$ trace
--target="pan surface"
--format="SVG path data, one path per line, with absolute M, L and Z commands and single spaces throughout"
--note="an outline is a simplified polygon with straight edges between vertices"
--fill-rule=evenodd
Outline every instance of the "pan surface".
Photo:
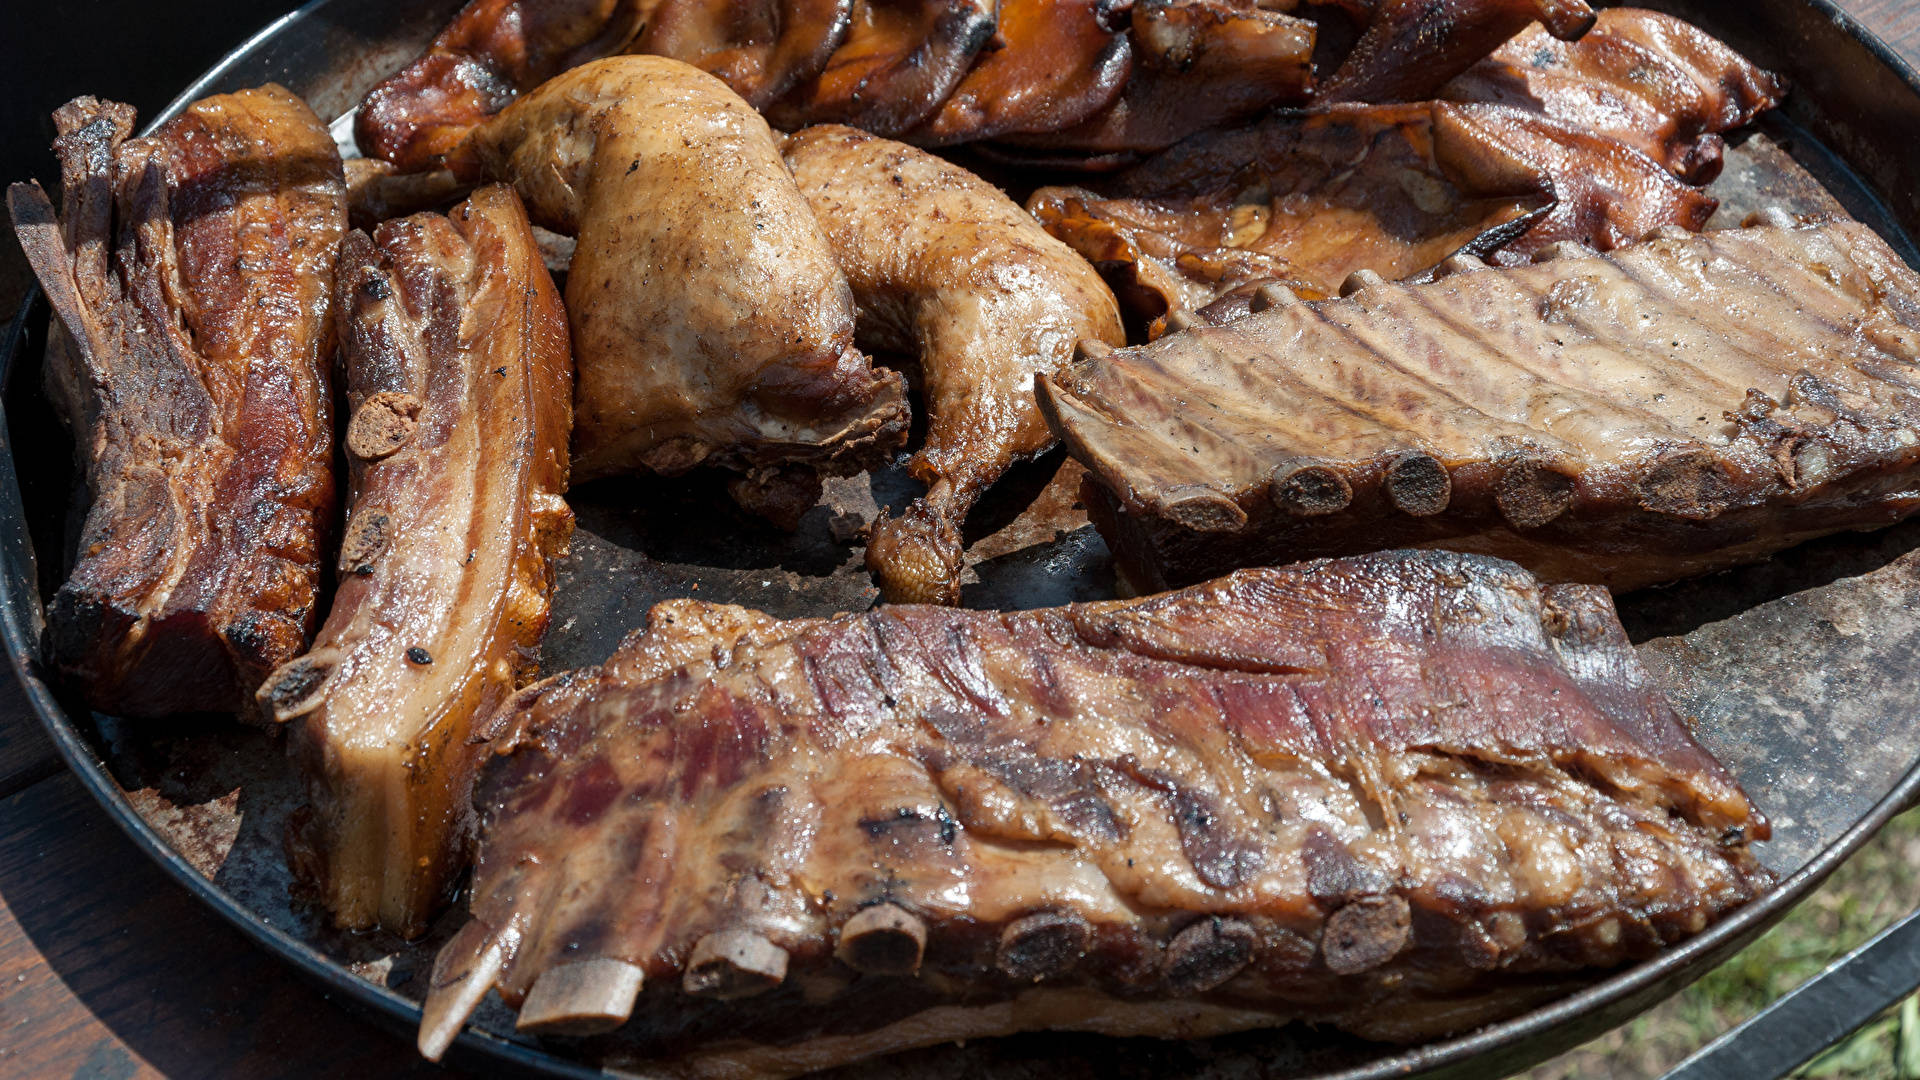
M 1762 565 L 1621 599 L 1621 613 L 1654 674 L 1776 825 L 1776 838 L 1756 850 L 1782 880 L 1770 893 L 1691 941 L 1520 1018 L 1417 1048 L 1384 1046 L 1298 1026 L 1191 1043 L 1042 1034 L 924 1050 L 842 1070 L 844 1076 L 1253 1077 L 1493 1076 L 1534 1063 L 1614 1026 L 1680 988 L 1753 940 L 1920 791 L 1920 533 L 1920 521 L 1879 533 L 1816 541 Z M 0 461 L 0 631 L 29 698 L 70 767 L 137 844 L 191 892 L 330 993 L 396 1027 L 412 1028 L 434 951 L 465 917 L 454 909 L 420 942 L 333 932 L 294 898 L 279 841 L 299 793 L 275 740 L 217 717 L 131 725 L 88 712 L 49 681 L 38 663 L 42 604 L 65 568 L 71 446 L 40 397 L 38 370 L 46 323 L 45 304 L 30 299 L 0 343 L 5 415 Z M 844 525 L 916 494 L 900 468 L 837 483 L 790 537 L 736 515 L 715 480 L 594 482 L 569 495 L 580 519 L 572 556 L 562 565 L 545 657 L 549 670 L 599 662 L 656 600 L 685 595 L 745 604 L 786 616 L 865 608 L 875 596 Z M 1763 205 L 1811 212 L 1842 204 L 1920 266 L 1911 237 L 1920 236 L 1920 78 L 1826 0 L 1752 0 L 1733 11 L 1707 0 L 1649 3 L 1693 20 L 1794 84 L 1786 107 L 1728 153 L 1715 225 L 1732 225 Z M 366 89 L 417 51 L 457 5 L 449 0 L 317 0 L 266 29 L 181 94 L 169 111 L 207 94 L 278 81 L 308 99 L 323 116 L 344 116 Z M 968 523 L 974 576 L 963 596 L 969 607 L 1031 607 L 1112 595 L 1106 550 L 1073 502 L 1078 469 L 1054 453 L 1010 475 Z M 513 1034 L 509 1011 L 490 1000 L 448 1061 L 487 1071 L 575 1077 L 650 1071 L 623 1039 L 533 1041 Z

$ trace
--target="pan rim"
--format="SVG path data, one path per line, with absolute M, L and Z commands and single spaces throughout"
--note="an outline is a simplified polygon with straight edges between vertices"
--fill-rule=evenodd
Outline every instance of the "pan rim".
M 264 920 L 188 862 L 133 806 L 80 730 L 81 721 L 69 716 L 40 672 L 37 603 L 30 583 L 33 559 L 10 439 L 0 451 L 0 633 L 10 666 L 32 710 L 65 765 L 126 836 L 168 876 L 257 945 L 293 967 L 318 986 L 392 1027 L 411 1030 L 420 1022 L 421 1005 L 391 989 L 350 972 L 316 948 Z M 1681 973 L 1711 952 L 1749 940 L 1796 906 L 1894 816 L 1920 800 L 1920 746 L 1912 765 L 1882 798 L 1803 865 L 1751 903 L 1685 941 L 1563 997 L 1506 1020 L 1402 1050 L 1351 1068 L 1315 1075 L 1313 1080 L 1384 1080 L 1458 1066 L 1627 999 Z M 468 1025 L 453 1044 L 458 1053 L 554 1077 L 604 1077 L 616 1072 L 573 1060 L 551 1050 L 510 1040 Z M 149 131 L 204 95 L 259 48 L 337 1 L 310 0 L 254 33 L 186 87 L 145 126 Z M 1795 0 L 1833 24 L 1920 97 L 1920 72 L 1833 0 Z M 28 326 L 44 296 L 32 283 L 0 342 L 0 393 L 10 383 L 25 345 Z M 8 431 L 4 400 L 0 402 L 0 434 Z

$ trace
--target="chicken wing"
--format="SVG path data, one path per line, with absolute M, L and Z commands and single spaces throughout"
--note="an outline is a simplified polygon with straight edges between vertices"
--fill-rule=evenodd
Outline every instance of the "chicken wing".
M 1113 298 L 1092 267 L 1052 237 L 1000 191 L 972 174 L 923 151 L 844 127 L 823 125 L 797 133 L 787 142 L 786 159 L 849 279 L 859 308 L 861 337 L 870 347 L 919 356 L 930 418 L 928 439 L 908 467 L 930 490 L 900 517 L 881 522 L 874 530 L 866 558 L 888 600 L 956 603 L 961 569 L 960 523 L 980 494 L 1014 462 L 1053 443 L 1032 395 L 1035 375 L 1063 369 L 1080 338 L 1116 344 L 1125 342 Z
M 908 415 L 901 376 L 873 368 L 854 344 L 854 298 L 827 240 L 790 176 L 766 122 L 717 79 L 680 62 L 648 55 L 598 60 L 552 80 L 478 129 L 455 158 L 456 172 L 514 183 L 536 223 L 579 238 L 565 289 L 577 366 L 573 472 L 581 479 L 638 469 L 674 476 L 704 464 L 738 471 L 733 494 L 748 508 L 788 525 L 819 495 L 819 471 L 855 471 L 875 465 L 907 438 Z

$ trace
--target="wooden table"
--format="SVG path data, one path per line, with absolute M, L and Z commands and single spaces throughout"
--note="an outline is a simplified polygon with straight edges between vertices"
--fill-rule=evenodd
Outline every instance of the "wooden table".
M 0 1077 L 72 1076 L 77 1080 L 118 1080 L 151 1074 L 175 1077 L 342 1076 L 376 1078 L 445 1073 L 417 1060 L 410 1045 L 341 1010 L 201 906 L 146 861 L 62 768 L 10 675 L 0 678 Z M 1839 0 L 1910 60 L 1920 64 L 1920 0 Z M 12 311 L 12 281 L 0 273 L 0 297 Z

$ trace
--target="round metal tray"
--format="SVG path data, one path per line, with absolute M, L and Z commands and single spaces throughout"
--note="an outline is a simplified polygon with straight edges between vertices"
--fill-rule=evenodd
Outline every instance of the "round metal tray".
M 1385 1046 L 1297 1026 L 1196 1042 L 1113 1039 L 1046 1033 L 922 1050 L 841 1070 L 845 1076 L 1248 1077 L 1282 1075 L 1350 1080 L 1418 1075 L 1491 1076 L 1530 1065 L 1624 1021 L 1708 971 L 1781 917 L 1920 790 L 1920 521 L 1878 533 L 1816 541 L 1756 567 L 1621 598 L 1621 612 L 1651 670 L 1776 824 L 1776 838 L 1757 850 L 1782 879 L 1767 895 L 1688 942 L 1515 1019 L 1419 1047 Z M 279 838 L 298 791 L 273 738 L 215 717 L 133 725 L 88 712 L 39 666 L 42 599 L 61 579 L 71 499 L 70 444 L 44 404 L 37 375 L 47 316 L 38 296 L 29 299 L 0 343 L 5 445 L 0 450 L 0 634 L 29 699 L 70 768 L 133 841 L 190 892 L 333 996 L 396 1029 L 412 1029 L 434 950 L 465 918 L 456 908 L 419 942 L 335 932 L 292 898 Z M 550 669 L 598 662 L 656 599 L 689 594 L 793 615 L 865 607 L 874 597 L 858 556 L 831 519 L 902 504 L 914 487 L 899 469 L 835 484 L 795 535 L 778 534 L 735 515 L 714 483 L 627 480 L 592 483 L 569 495 L 581 520 L 572 555 L 562 566 L 545 658 Z M 1766 204 L 1806 210 L 1844 206 L 1919 265 L 1911 238 L 1920 235 L 1920 76 L 1826 0 L 1751 0 L 1734 10 L 1705 0 L 1650 3 L 1690 19 L 1793 82 L 1786 107 L 1729 150 L 1719 225 Z M 323 116 L 344 116 L 369 86 L 417 52 L 457 6 L 452 0 L 316 0 L 264 30 L 184 91 L 155 122 L 203 95 L 276 81 L 307 98 Z M 1029 607 L 1111 594 L 1106 549 L 1072 501 L 1076 469 L 1056 453 L 1015 471 L 970 520 L 971 607 Z M 589 1060 L 580 1044 L 515 1036 L 508 1011 L 493 1000 L 451 1051 L 448 1062 L 494 1073 L 585 1076 L 648 1072 L 641 1060 Z

